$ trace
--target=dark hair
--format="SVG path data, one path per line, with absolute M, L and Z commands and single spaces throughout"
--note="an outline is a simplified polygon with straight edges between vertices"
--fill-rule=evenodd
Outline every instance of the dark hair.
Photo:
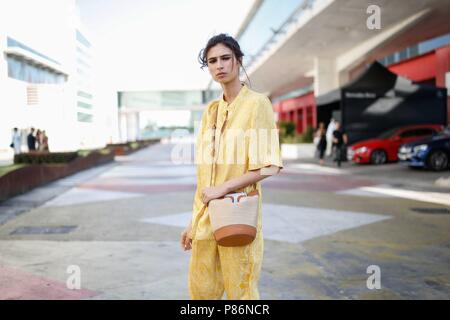
M 206 47 L 199 51 L 198 60 L 201 65 L 202 69 L 208 65 L 207 60 L 207 54 L 210 49 L 218 44 L 222 44 L 229 48 L 234 54 L 239 63 L 242 67 L 249 82 L 251 81 L 248 76 L 242 63 L 242 58 L 244 54 L 241 50 L 239 44 L 233 37 L 223 33 L 218 35 L 214 36 L 207 41 Z

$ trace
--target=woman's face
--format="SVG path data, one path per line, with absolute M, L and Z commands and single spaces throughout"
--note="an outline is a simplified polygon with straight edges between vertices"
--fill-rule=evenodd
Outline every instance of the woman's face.
M 220 43 L 210 48 L 207 54 L 207 59 L 208 69 L 213 79 L 217 82 L 224 84 L 231 82 L 238 76 L 239 71 L 238 64 L 236 58 L 231 49 L 224 45 Z

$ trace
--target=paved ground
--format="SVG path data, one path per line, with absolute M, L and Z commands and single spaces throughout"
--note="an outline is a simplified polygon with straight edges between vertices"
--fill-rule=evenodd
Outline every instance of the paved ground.
M 260 290 L 262 299 L 450 299 L 450 202 L 449 189 L 436 186 L 434 182 L 440 177 L 448 177 L 449 172 L 439 173 L 411 170 L 395 164 L 380 167 L 343 165 L 341 169 L 331 166 L 321 167 L 310 161 L 288 162 L 280 175 L 263 181 L 263 216 L 265 248 Z M 172 144 L 157 144 L 129 156 L 118 157 L 115 163 L 95 168 L 56 182 L 0 204 L 0 299 L 187 299 L 187 267 L 190 253 L 181 251 L 178 243 L 179 235 L 190 216 L 195 185 L 195 168 L 192 164 L 174 165 L 170 160 Z M 367 268 L 372 265 L 379 266 L 381 273 L 381 289 L 367 289 Z M 74 284 L 73 277 L 79 270 L 82 290 L 68 290 L 66 283 Z

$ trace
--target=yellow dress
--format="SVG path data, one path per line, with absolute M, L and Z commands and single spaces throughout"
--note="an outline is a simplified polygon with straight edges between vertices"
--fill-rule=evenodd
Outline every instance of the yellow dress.
M 217 113 L 217 120 L 216 139 L 220 139 L 217 156 L 216 168 L 212 176 L 213 186 L 218 186 L 230 179 L 244 175 L 249 170 L 255 170 L 272 165 L 283 168 L 276 125 L 272 105 L 267 97 L 250 89 L 244 84 L 235 99 L 229 105 L 223 98 L 209 103 L 202 116 L 201 126 L 197 138 L 196 152 L 197 174 L 197 189 L 194 197 L 191 236 L 193 240 L 189 269 L 189 291 L 191 299 L 221 299 L 225 290 L 228 299 L 259 299 L 258 284 L 263 255 L 263 247 L 261 205 L 262 197 L 260 182 L 246 187 L 235 192 L 258 190 L 259 196 L 257 234 L 256 238 L 250 245 L 239 247 L 223 247 L 218 245 L 214 239 L 207 208 L 201 201 L 201 193 L 204 188 L 210 186 L 212 162 L 211 151 L 212 129 Z M 220 134 L 221 129 L 225 122 L 224 133 Z

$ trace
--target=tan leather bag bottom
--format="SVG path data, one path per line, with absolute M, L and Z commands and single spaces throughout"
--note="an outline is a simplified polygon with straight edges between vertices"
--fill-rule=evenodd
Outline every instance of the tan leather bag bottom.
M 241 224 L 233 224 L 235 225 L 230 225 L 223 227 L 219 229 L 214 232 L 214 236 L 217 243 L 222 246 L 229 247 L 240 246 L 244 246 L 249 244 L 255 239 L 257 231 L 255 227 L 247 225 Z

